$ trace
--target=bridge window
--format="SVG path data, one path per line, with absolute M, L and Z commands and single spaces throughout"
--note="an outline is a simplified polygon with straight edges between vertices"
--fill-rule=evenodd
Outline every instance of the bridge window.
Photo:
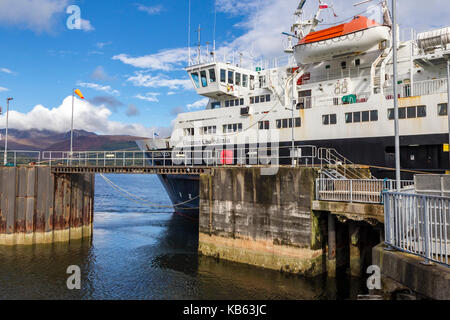
M 228 99 L 226 102 L 225 100 L 225 107 L 229 107 L 230 105 L 230 103 Z
M 266 102 L 270 102 L 271 100 L 270 94 L 266 95 Z
M 261 96 L 260 97 L 260 103 L 264 103 L 265 101 L 265 96 L 263 95 Z
M 438 115 L 441 116 L 447 116 L 448 114 L 447 107 L 447 103 L 442 103 L 444 104 L 438 104 Z
M 199 81 L 199 77 L 198 73 L 194 72 L 196 73 L 191 73 L 191 77 L 194 83 L 196 88 L 199 88 L 200 86 Z
M 236 73 L 235 82 L 237 86 L 241 86 L 241 75 L 240 73 Z
M 200 72 L 202 87 L 207 87 L 208 84 L 207 81 L 206 71 L 204 70 Z
M 221 108 L 219 107 L 221 107 L 221 103 L 219 102 L 212 102 L 211 105 L 211 109 Z
M 248 75 L 244 74 L 242 77 L 242 86 L 246 88 L 248 87 Z
M 185 136 L 194 136 L 195 132 L 194 128 L 185 128 L 184 131 Z
M 255 88 L 255 78 L 252 74 L 250 77 L 250 90 L 254 90 Z
M 259 121 L 259 130 L 269 130 L 270 128 L 270 123 L 267 119 L 266 121 Z
M 230 84 L 234 84 L 234 72 L 232 71 L 228 71 L 228 83 Z
M 209 74 L 210 82 L 212 83 L 216 82 L 216 78 L 215 69 L 209 69 Z
M 230 100 L 230 107 L 233 107 L 235 105 L 235 101 L 234 100 Z
M 260 102 L 260 98 L 261 97 L 257 96 L 255 98 L 255 103 L 259 103 Z
M 222 69 L 220 69 L 220 80 L 222 83 L 226 83 L 226 70 Z

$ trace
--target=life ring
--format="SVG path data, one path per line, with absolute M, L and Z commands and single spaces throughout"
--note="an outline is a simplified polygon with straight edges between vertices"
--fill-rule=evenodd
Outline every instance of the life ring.
M 347 93 L 348 89 L 348 85 L 346 80 L 345 79 L 343 85 L 342 83 L 341 93 Z
M 341 92 L 341 88 L 339 80 L 338 80 L 335 86 L 335 94 L 340 94 Z
M 234 89 L 233 85 L 227 85 L 227 92 L 234 91 Z

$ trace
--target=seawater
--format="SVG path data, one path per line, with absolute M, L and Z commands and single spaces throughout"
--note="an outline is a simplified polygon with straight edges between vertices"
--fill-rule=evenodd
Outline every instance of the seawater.
M 61 244 L 7 247 L 0 247 L 0 300 L 9 299 L 231 299 L 298 299 L 302 300 L 329 299 L 355 299 L 358 293 L 365 293 L 361 279 L 353 279 L 343 276 L 336 280 L 323 278 L 308 279 L 245 265 L 203 257 L 197 255 L 198 239 L 198 223 L 191 218 L 174 214 L 171 208 L 163 207 L 170 205 L 169 197 L 155 175 L 108 175 L 109 179 L 122 188 L 144 200 L 133 201 L 107 184 L 100 176 L 96 176 L 94 231 L 92 239 Z M 67 268 L 72 265 L 80 266 L 81 272 L 81 290 L 68 290 L 66 283 L 68 277 Z

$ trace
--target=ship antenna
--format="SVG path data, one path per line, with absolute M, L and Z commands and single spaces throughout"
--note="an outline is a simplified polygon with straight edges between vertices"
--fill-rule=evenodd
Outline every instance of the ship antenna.
M 188 66 L 192 65 L 191 64 L 191 50 L 190 45 L 191 21 L 191 0 L 189 0 L 189 4 L 188 23 Z
M 197 33 L 198 31 L 198 64 L 201 64 L 201 26 L 199 25 L 198 29 Z
M 216 31 L 217 13 L 217 7 L 215 3 L 214 23 L 213 38 L 213 57 L 214 63 L 216 60 Z

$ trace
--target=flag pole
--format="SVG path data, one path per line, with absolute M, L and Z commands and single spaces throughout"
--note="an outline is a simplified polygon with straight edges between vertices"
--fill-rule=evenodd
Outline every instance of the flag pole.
M 73 132 L 74 114 L 74 99 L 75 89 L 73 89 L 72 94 L 72 108 L 71 125 L 71 130 L 70 147 L 70 155 L 72 158 L 73 150 Z

